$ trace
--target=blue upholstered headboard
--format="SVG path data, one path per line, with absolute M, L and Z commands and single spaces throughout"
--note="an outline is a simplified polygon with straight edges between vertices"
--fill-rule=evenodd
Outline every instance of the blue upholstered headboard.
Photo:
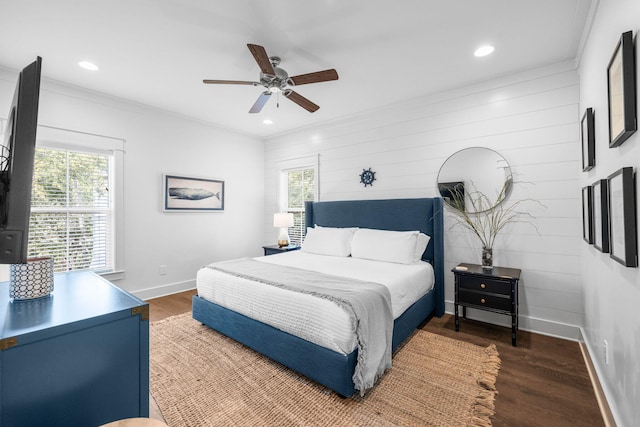
M 317 225 L 328 227 L 354 227 L 401 231 L 407 231 L 418 230 L 430 236 L 431 239 L 422 259 L 431 262 L 434 268 L 436 282 L 435 287 L 437 295 L 436 315 L 441 316 L 444 312 L 444 244 L 443 221 L 443 198 L 400 199 L 368 200 L 309 202 L 305 202 L 305 223 L 308 228 Z

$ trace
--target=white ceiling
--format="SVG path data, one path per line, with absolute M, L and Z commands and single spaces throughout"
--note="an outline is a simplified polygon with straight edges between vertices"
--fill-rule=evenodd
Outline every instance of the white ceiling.
M 260 137 L 266 137 L 374 109 L 409 99 L 508 74 L 577 57 L 592 0 L 342 0 L 0 0 L 0 65 L 18 70 L 40 55 L 43 59 L 43 77 L 163 109 Z M 281 56 L 281 65 L 291 76 L 335 67 L 340 80 L 296 87 L 296 91 L 322 107 L 312 114 L 281 96 L 279 109 L 274 95 L 259 115 L 247 113 L 264 88 L 232 85 L 204 85 L 201 79 L 259 80 L 259 68 L 245 44 L 262 44 L 270 56 Z M 474 49 L 488 42 L 496 47 L 495 54 L 480 59 L 473 56 Z M 93 60 L 101 69 L 91 73 L 76 66 L 79 60 Z M 274 125 L 263 125 L 264 118 L 273 119 Z

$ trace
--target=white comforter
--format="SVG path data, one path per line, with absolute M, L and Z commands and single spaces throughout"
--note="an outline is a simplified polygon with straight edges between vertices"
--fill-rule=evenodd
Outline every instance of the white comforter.
M 321 346 L 343 354 L 348 354 L 356 348 L 355 332 L 348 314 L 335 303 L 309 295 L 283 289 L 231 276 L 215 270 L 204 268 L 197 273 L 197 293 L 203 298 Z M 434 281 L 433 267 L 424 261 L 408 265 L 365 260 L 348 257 L 335 257 L 311 254 L 300 251 L 294 251 L 281 254 L 256 258 L 259 261 L 305 269 L 382 284 L 388 287 L 391 295 L 392 309 L 394 319 L 398 317 L 409 307 L 432 288 Z

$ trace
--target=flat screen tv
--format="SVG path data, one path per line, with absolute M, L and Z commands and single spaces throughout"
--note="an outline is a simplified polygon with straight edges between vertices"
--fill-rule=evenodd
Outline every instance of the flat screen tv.
M 41 58 L 37 57 L 36 61 L 28 65 L 20 72 L 13 99 L 9 113 L 0 155 L 0 264 L 15 264 L 27 262 L 27 254 L 29 223 L 31 207 L 31 196 L 35 149 L 41 72 Z

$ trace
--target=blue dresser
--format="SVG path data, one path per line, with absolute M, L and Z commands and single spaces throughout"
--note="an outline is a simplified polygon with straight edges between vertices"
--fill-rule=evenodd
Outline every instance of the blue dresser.
M 91 272 L 74 272 L 55 275 L 53 294 L 40 299 L 9 302 L 8 283 L 0 283 L 0 427 L 73 426 L 90 427 L 129 417 L 147 417 L 149 412 L 149 305 Z

